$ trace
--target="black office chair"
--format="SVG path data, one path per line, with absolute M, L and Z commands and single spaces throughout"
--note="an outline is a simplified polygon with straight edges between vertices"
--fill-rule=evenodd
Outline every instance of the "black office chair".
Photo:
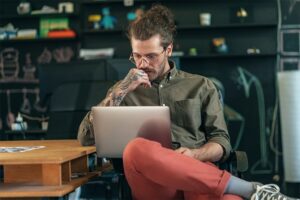
M 247 171 L 248 169 L 248 160 L 246 152 L 236 150 L 240 141 L 242 133 L 243 132 L 244 118 L 237 112 L 227 105 L 226 105 L 224 101 L 225 91 L 223 84 L 217 79 L 212 77 L 209 79 L 213 82 L 219 93 L 220 101 L 222 102 L 225 119 L 227 124 L 229 124 L 231 120 L 241 122 L 241 125 L 239 133 L 237 138 L 237 142 L 235 144 L 233 149 L 230 153 L 229 158 L 225 161 L 221 163 L 217 163 L 220 169 L 224 169 L 228 171 L 232 174 L 239 177 L 243 177 L 243 173 Z

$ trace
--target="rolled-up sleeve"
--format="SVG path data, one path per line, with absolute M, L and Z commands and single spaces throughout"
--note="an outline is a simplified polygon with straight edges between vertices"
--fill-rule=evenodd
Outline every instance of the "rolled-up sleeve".
M 86 146 L 94 145 L 95 144 L 94 137 L 93 128 L 93 124 L 90 122 L 89 117 L 89 116 L 91 112 L 88 112 L 85 116 L 81 123 L 79 127 L 78 132 L 77 138 L 81 144 L 81 145 Z
M 223 147 L 224 153 L 222 158 L 221 161 L 223 161 L 227 159 L 232 149 L 230 142 L 230 139 L 224 116 L 223 107 L 220 96 L 219 92 L 211 81 L 208 81 L 208 91 L 206 96 L 204 97 L 203 102 L 203 111 L 202 109 L 203 116 L 203 120 L 206 136 L 207 141 L 210 142 L 214 142 L 219 144 Z

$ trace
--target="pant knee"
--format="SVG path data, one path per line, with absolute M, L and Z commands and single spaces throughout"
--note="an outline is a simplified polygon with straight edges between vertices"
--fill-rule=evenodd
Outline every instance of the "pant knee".
M 123 152 L 123 161 L 124 167 L 128 166 L 129 164 L 133 164 L 135 158 L 139 157 L 139 156 L 141 153 L 142 144 L 141 144 L 143 139 L 141 138 L 136 138 L 132 140 L 126 145 L 126 146 Z

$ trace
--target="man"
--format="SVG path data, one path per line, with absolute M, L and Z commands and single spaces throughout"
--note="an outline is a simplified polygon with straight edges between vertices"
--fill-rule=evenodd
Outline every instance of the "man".
M 144 200 L 195 199 L 241 199 L 241 197 L 248 199 L 291 199 L 279 193 L 279 188 L 275 185 L 263 185 L 256 183 L 248 182 L 233 176 L 226 171 L 220 170 L 211 163 L 219 161 L 226 160 L 231 149 L 229 138 L 223 115 L 222 106 L 219 99 L 219 94 L 211 81 L 203 76 L 190 74 L 176 69 L 175 63 L 168 59 L 172 54 L 174 34 L 176 30 L 172 13 L 164 6 L 156 5 L 146 12 L 141 18 L 130 25 L 128 33 L 132 49 L 130 60 L 137 66 L 130 70 L 127 76 L 109 90 L 106 98 L 101 102 L 99 106 L 150 106 L 165 105 L 170 107 L 172 124 L 171 125 L 173 141 L 179 142 L 182 147 L 174 151 L 163 147 L 158 141 L 154 141 L 147 138 L 147 134 L 158 134 L 159 130 L 165 130 L 165 125 L 157 123 L 152 126 L 162 128 L 152 133 L 146 133 L 140 137 L 133 140 L 126 146 L 123 156 L 125 174 L 132 191 L 134 199 Z M 93 116 L 89 112 L 80 125 L 78 138 L 84 146 L 94 144 L 92 126 Z

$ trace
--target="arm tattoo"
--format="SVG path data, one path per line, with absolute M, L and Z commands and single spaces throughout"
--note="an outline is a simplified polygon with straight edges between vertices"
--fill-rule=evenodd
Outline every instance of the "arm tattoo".
M 126 94 L 126 93 L 122 91 L 118 93 L 114 93 L 114 91 L 111 96 L 111 100 L 110 105 L 113 106 L 119 106 L 121 103 Z
M 120 91 L 111 91 L 107 96 L 100 104 L 100 106 L 119 106 L 121 103 L 124 97 L 125 97 L 127 93 L 122 90 Z
M 126 79 L 124 79 L 120 84 L 120 89 L 123 90 L 127 90 L 131 82 L 130 80 Z
M 110 95 L 104 99 L 99 105 L 100 106 L 109 106 L 110 100 Z

